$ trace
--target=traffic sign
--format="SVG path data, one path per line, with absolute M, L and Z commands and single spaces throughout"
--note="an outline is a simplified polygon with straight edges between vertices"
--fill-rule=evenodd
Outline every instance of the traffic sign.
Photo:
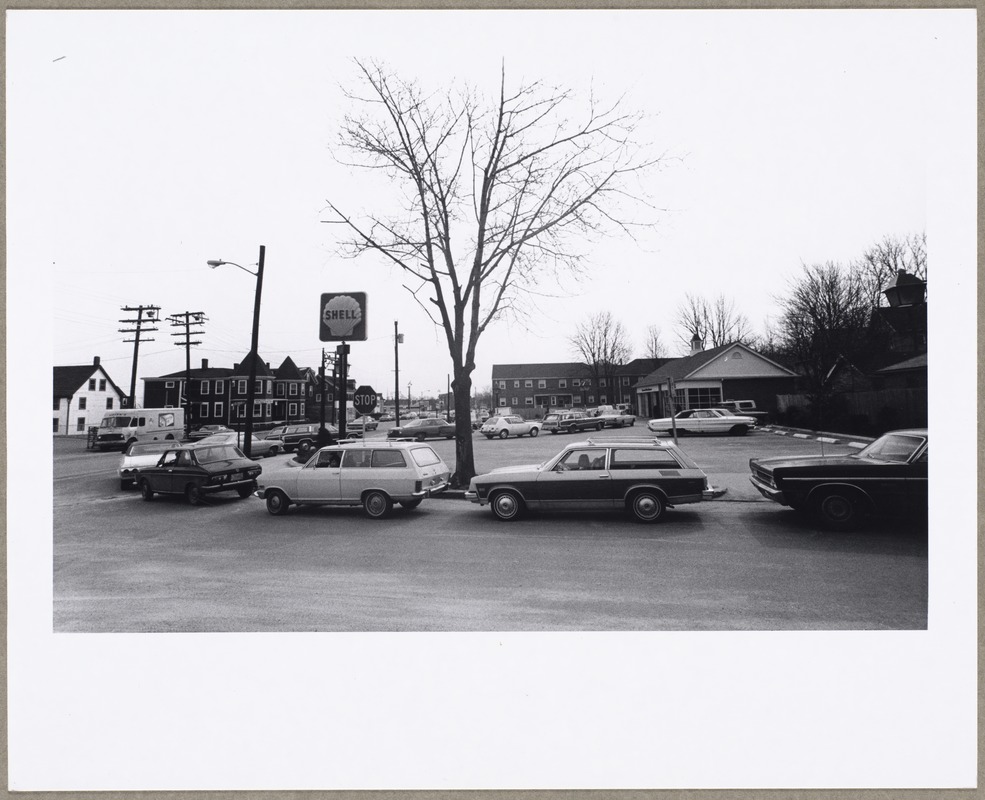
M 377 394 L 371 386 L 363 385 L 357 388 L 353 396 L 353 407 L 355 411 L 361 415 L 369 414 L 377 407 Z

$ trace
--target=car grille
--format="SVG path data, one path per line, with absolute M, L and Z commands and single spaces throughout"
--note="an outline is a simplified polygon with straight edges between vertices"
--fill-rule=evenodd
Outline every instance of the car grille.
M 769 472 L 759 467 L 753 467 L 752 471 L 755 478 L 764 484 L 773 488 L 776 488 L 772 473 Z

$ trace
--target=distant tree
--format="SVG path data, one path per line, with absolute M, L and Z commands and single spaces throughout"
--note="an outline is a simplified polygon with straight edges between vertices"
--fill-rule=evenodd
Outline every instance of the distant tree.
M 491 323 L 518 308 L 540 281 L 555 285 L 559 275 L 578 271 L 581 247 L 612 232 L 630 233 L 636 222 L 628 216 L 649 208 L 637 192 L 643 172 L 660 160 L 647 155 L 636 142 L 638 115 L 624 112 L 619 101 L 603 106 L 594 96 L 578 106 L 570 92 L 534 81 L 511 88 L 503 68 L 496 95 L 489 98 L 470 88 L 428 94 L 415 83 L 376 64 L 357 62 L 363 87 L 346 95 L 353 108 L 342 125 L 339 151 L 351 153 L 354 167 L 383 171 L 398 210 L 369 211 L 361 221 L 343 210 L 338 200 L 328 200 L 331 221 L 346 228 L 347 255 L 377 253 L 404 271 L 410 285 L 405 287 L 444 334 L 451 360 L 457 422 L 455 484 L 466 485 L 475 472 L 468 414 L 478 341 Z M 391 207 L 376 197 L 375 209 Z
M 647 326 L 644 341 L 644 358 L 652 359 L 656 359 L 665 357 L 665 349 L 661 339 L 659 327 L 655 325 Z
M 717 347 L 735 342 L 746 342 L 752 335 L 752 329 L 746 316 L 736 310 L 734 302 L 720 295 L 712 301 L 692 294 L 687 294 L 684 301 L 678 306 L 676 320 L 677 325 L 680 330 L 679 340 L 689 350 L 693 339 L 697 337 L 704 346 Z
M 927 282 L 927 266 L 926 233 L 919 233 L 903 238 L 888 236 L 864 252 L 862 257 L 852 265 L 860 272 L 873 306 L 887 305 L 882 291 L 900 270 L 904 270 L 922 280 Z
M 778 328 L 780 347 L 803 375 L 806 391 L 819 421 L 829 406 L 839 361 L 843 359 L 850 365 L 863 367 L 868 357 L 867 348 L 870 328 L 871 300 L 860 271 L 830 263 L 804 266 L 800 277 L 793 282 L 789 296 L 779 299 L 782 314 Z
M 569 339 L 572 349 L 581 360 L 586 363 L 597 386 L 601 387 L 603 378 L 609 387 L 613 387 L 613 397 L 616 384 L 616 368 L 631 359 L 632 349 L 622 323 L 615 320 L 609 311 L 597 313 L 578 325 L 575 332 Z

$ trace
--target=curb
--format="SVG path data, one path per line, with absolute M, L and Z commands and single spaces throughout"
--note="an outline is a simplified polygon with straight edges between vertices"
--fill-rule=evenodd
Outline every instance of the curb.
M 834 444 L 843 444 L 856 449 L 862 449 L 875 440 L 873 437 L 868 437 L 825 432 L 820 432 L 802 429 L 771 426 L 771 432 L 776 435 L 788 435 L 794 438 L 813 440 L 823 443 Z

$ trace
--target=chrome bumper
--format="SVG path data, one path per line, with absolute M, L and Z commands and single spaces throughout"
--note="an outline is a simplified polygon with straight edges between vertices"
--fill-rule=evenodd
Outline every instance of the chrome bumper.
M 706 501 L 716 499 L 727 493 L 727 489 L 723 487 L 712 487 L 702 490 L 702 500 Z
M 790 505 L 781 490 L 770 486 L 757 479 L 755 475 L 750 476 L 750 481 L 755 488 L 766 498 L 782 505 Z

